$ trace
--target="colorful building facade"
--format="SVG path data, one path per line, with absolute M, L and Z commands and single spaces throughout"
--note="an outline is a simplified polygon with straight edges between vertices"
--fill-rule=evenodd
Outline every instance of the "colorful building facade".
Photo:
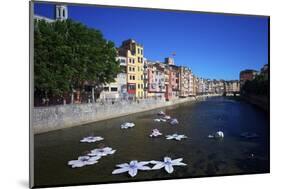
M 127 87 L 128 95 L 132 97 L 139 98 L 144 98 L 144 49 L 142 45 L 138 44 L 135 40 L 131 39 L 127 39 L 129 40 L 124 41 L 119 49 L 119 54 L 127 57 Z

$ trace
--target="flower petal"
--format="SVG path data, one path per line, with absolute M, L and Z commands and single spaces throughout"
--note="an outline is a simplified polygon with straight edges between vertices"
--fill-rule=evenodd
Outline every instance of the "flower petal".
M 172 165 L 179 166 L 186 166 L 187 164 L 180 162 L 175 162 L 177 163 L 172 163 Z
M 169 157 L 164 157 L 164 162 L 171 162 L 171 158 Z
M 109 154 L 113 154 L 117 151 L 115 150 L 111 150 L 111 151 L 107 153 Z
M 129 168 L 129 175 L 132 177 L 136 176 L 138 171 L 138 169 L 136 168 Z
M 184 158 L 180 158 L 172 160 L 172 163 L 177 163 L 182 161 L 183 159 Z
M 128 167 L 124 167 L 122 168 L 116 169 L 111 173 L 114 174 L 118 174 L 123 173 L 128 171 L 130 169 Z
M 150 161 L 140 161 L 142 162 L 138 162 L 138 166 L 141 166 L 146 165 L 150 163 Z
M 128 163 L 125 163 L 116 165 L 118 167 L 122 167 L 120 168 L 127 167 L 130 165 Z
M 158 164 L 163 162 L 159 161 L 152 160 L 148 163 L 154 164 Z
M 84 163 L 87 165 L 92 165 L 98 163 L 98 161 L 88 161 Z
M 162 162 L 158 163 L 152 167 L 153 170 L 157 170 L 162 168 L 166 165 Z
M 78 162 L 80 160 L 72 160 L 68 162 L 68 165 L 72 165 Z
M 72 165 L 72 168 L 82 167 L 86 165 L 82 162 L 80 161 Z
M 100 156 L 94 156 L 90 157 L 91 158 L 87 161 L 95 161 L 100 159 L 102 157 Z
M 138 166 L 138 169 L 141 170 L 151 170 L 151 168 L 147 166 Z
M 165 165 L 165 169 L 168 173 L 172 173 L 174 170 L 172 165 L 170 163 L 169 165 Z

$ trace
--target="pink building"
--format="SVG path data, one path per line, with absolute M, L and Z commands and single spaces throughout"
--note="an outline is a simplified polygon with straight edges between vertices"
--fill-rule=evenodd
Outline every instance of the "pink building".
M 154 62 L 149 62 L 151 63 L 148 63 L 146 68 L 147 76 L 147 97 L 157 97 L 164 98 L 164 94 L 166 90 L 165 83 L 165 71 L 164 73 L 165 68 L 163 64 Z

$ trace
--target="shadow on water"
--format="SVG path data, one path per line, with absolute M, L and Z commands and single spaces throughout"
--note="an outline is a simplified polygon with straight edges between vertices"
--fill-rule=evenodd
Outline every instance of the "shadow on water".
M 197 102 L 181 104 L 161 109 L 172 117 L 176 117 L 179 121 L 179 125 L 173 127 L 167 123 L 158 123 L 153 121 L 160 109 L 93 123 L 71 128 L 40 134 L 35 136 L 35 183 L 37 186 L 52 185 L 111 182 L 176 178 L 237 174 L 256 173 L 264 173 L 269 171 L 268 126 L 268 118 L 266 114 L 258 109 L 244 102 L 224 97 L 219 97 Z M 131 178 L 126 174 L 112 175 L 115 165 L 133 160 L 162 160 L 164 156 L 169 156 L 173 159 L 182 157 L 184 162 L 188 164 L 186 167 L 175 167 L 175 171 L 171 174 L 167 174 L 164 169 L 151 171 L 140 171 L 136 177 Z M 96 164 L 76 169 L 73 169 L 67 165 L 67 161 L 75 159 L 79 156 L 101 145 L 103 144 L 117 150 L 114 155 L 104 157 Z M 93 134 L 104 137 L 104 141 L 88 144 L 80 143 L 80 138 Z M 191 138 L 180 141 L 174 141 L 166 140 L 164 136 L 172 133 L 184 134 Z M 222 140 L 209 139 L 207 136 L 219 130 L 223 131 L 226 137 Z M 165 135 L 158 138 L 150 138 L 149 135 L 154 127 L 158 129 Z M 134 128 L 126 130 L 121 130 L 120 125 L 124 122 L 131 122 L 137 124 Z M 248 139 L 240 136 L 244 132 L 253 132 L 259 136 L 254 139 Z

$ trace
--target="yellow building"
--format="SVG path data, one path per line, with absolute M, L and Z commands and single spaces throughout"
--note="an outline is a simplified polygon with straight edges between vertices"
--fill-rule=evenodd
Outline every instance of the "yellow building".
M 137 98 L 144 98 L 144 77 L 143 73 L 144 69 L 144 61 L 143 50 L 143 46 L 139 44 L 135 41 L 131 39 L 124 41 L 119 49 L 119 55 L 126 56 L 127 58 L 127 91 L 129 95 L 129 96 L 133 96 Z

